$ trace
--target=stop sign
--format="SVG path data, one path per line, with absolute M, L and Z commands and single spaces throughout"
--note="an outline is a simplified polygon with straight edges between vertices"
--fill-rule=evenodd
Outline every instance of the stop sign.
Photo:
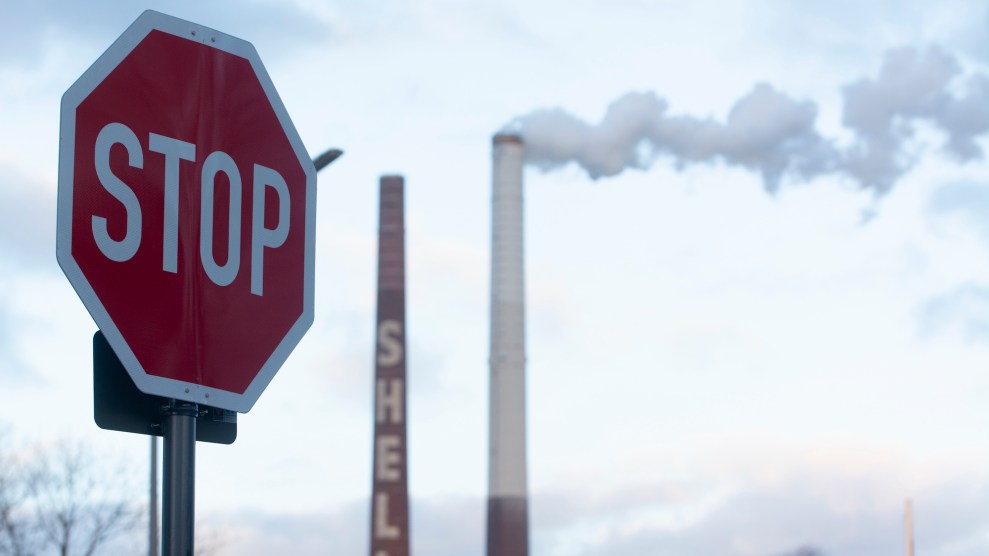
M 60 266 L 141 391 L 241 412 L 249 410 L 313 321 L 315 169 L 254 47 L 248 42 L 156 12 L 144 12 L 68 90 L 62 98 L 58 190 L 57 256 Z

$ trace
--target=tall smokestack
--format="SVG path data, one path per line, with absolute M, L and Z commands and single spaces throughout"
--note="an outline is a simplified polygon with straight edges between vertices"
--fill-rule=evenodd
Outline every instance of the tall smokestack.
M 517 135 L 501 133 L 493 136 L 493 163 L 491 301 L 489 475 L 489 492 L 487 510 L 487 556 L 528 556 L 528 515 L 526 453 L 525 335 L 522 174 L 525 155 L 522 139 Z
M 374 395 L 374 437 L 370 556 L 408 556 L 410 552 L 408 487 L 407 474 L 405 295 L 404 208 L 404 179 L 400 176 L 383 176 L 380 180 L 380 211 L 378 265 L 376 364 Z
M 912 500 L 908 498 L 905 502 L 905 556 L 914 556 L 913 520 Z

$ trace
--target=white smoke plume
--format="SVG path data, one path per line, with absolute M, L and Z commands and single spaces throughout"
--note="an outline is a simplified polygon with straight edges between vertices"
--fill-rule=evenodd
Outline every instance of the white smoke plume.
M 910 146 L 918 123 L 925 122 L 945 135 L 944 151 L 960 162 L 983 157 L 983 151 L 977 140 L 989 130 L 989 79 L 982 73 L 963 74 L 957 59 L 935 47 L 922 51 L 907 47 L 887 52 L 877 77 L 858 80 L 843 87 L 843 125 L 853 133 L 852 144 L 839 145 L 816 130 L 817 107 L 812 101 L 794 99 L 762 82 L 735 103 L 724 122 L 669 113 L 666 101 L 653 93 L 628 93 L 610 104 L 602 121 L 595 125 L 583 121 L 560 109 L 540 109 L 507 124 L 506 131 L 520 133 L 526 144 L 527 162 L 546 172 L 575 161 L 594 179 L 616 175 L 629 168 L 645 169 L 657 160 L 669 158 L 678 169 L 687 165 L 720 162 L 760 173 L 767 191 L 776 191 L 783 180 L 805 181 L 824 174 L 840 174 L 879 194 L 885 194 L 916 159 L 917 151 Z

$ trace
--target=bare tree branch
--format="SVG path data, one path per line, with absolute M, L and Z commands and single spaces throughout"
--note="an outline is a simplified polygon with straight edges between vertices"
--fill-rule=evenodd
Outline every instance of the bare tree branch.
M 141 512 L 129 499 L 128 478 L 134 475 L 98 464 L 91 453 L 82 444 L 65 441 L 39 455 L 27 482 L 35 515 L 35 523 L 43 547 L 52 548 L 61 556 L 93 556 L 110 538 L 132 527 L 138 520 Z
M 9 554 L 13 556 L 28 556 L 29 538 L 29 527 L 24 515 L 25 511 L 25 502 L 28 493 L 22 474 L 17 468 L 14 456 L 7 452 L 0 452 L 0 554 Z M 3 442 L 3 445 L 9 446 L 9 442 Z
M 802 546 L 792 551 L 790 551 L 780 555 L 781 556 L 823 556 L 823 554 L 820 550 L 815 547 L 811 546 Z

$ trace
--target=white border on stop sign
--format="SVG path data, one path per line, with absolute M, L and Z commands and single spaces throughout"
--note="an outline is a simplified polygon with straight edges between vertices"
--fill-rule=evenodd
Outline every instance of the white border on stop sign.
M 62 97 L 60 119 L 56 251 L 58 262 L 95 322 L 102 331 L 139 389 L 144 393 L 199 403 L 243 413 L 249 411 L 314 321 L 316 172 L 306 149 L 253 45 L 246 41 L 203 26 L 148 9 L 141 14 L 69 88 Z M 148 374 L 137 359 L 72 256 L 72 208 L 74 176 L 75 135 L 75 110 L 152 30 L 157 30 L 216 48 L 249 61 L 306 175 L 304 294 L 302 314 L 285 335 L 243 394 Z

